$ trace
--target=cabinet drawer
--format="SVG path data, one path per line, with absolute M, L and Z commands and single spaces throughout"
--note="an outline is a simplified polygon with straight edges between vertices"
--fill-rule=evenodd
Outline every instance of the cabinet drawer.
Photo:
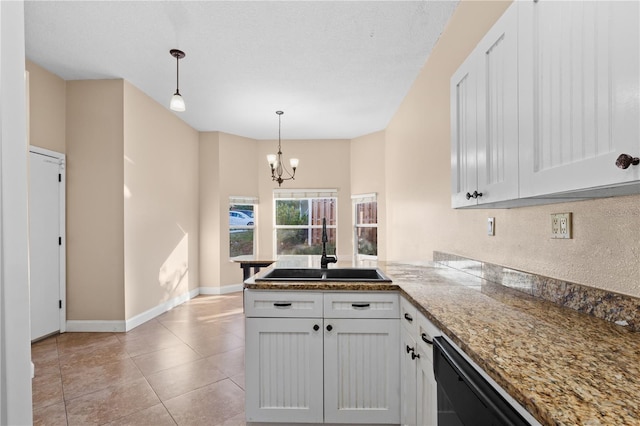
M 403 296 L 400 299 L 400 317 L 402 325 L 413 337 L 417 332 L 417 309 L 407 300 Z
M 245 290 L 245 313 L 246 317 L 270 317 L 289 318 L 293 317 L 316 318 L 321 318 L 323 313 L 323 297 L 322 293 L 303 291 L 299 292 L 277 291 L 261 291 Z
M 364 292 L 351 292 L 347 293 L 326 293 L 324 296 L 324 318 L 399 318 L 399 297 L 398 293 L 392 292 L 378 292 L 374 293 Z

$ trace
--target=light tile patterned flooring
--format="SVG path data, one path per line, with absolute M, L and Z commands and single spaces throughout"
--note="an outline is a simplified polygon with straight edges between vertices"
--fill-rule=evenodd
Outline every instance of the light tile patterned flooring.
M 66 333 L 50 337 L 32 345 L 32 356 L 35 367 L 35 377 L 33 381 L 33 401 L 34 425 L 86 425 L 97 424 L 122 425 L 244 425 L 244 321 L 241 292 L 218 296 L 199 296 L 126 333 Z

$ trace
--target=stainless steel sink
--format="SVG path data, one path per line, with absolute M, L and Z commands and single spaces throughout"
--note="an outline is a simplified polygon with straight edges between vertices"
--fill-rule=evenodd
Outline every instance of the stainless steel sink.
M 255 278 L 255 282 L 266 281 L 326 281 L 349 282 L 391 282 L 391 280 L 387 277 L 377 268 L 331 268 L 327 269 L 305 268 L 277 268 Z

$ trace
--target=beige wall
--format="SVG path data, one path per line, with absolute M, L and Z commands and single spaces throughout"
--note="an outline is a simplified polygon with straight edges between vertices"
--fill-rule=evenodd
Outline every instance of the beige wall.
M 220 265 L 222 260 L 221 249 L 221 218 L 220 213 L 221 207 L 219 171 L 220 156 L 219 151 L 219 142 L 220 134 L 216 132 L 202 132 L 199 136 L 199 188 L 200 244 L 199 248 L 200 264 L 200 287 L 220 287 Z
M 385 157 L 383 154 L 385 150 L 385 131 L 380 131 L 375 133 L 356 138 L 351 140 L 350 153 L 351 191 L 353 195 L 373 193 L 377 193 L 378 211 L 378 260 L 386 260 L 386 186 Z
M 350 140 L 283 140 L 282 145 L 283 155 L 286 162 L 292 157 L 299 158 L 300 162 L 297 174 L 294 181 L 285 181 L 281 187 L 285 189 L 321 189 L 338 188 L 338 258 L 342 260 L 350 260 L 353 250 L 352 234 L 350 226 L 352 222 L 351 217 Z M 278 188 L 277 182 L 273 182 L 270 177 L 270 170 L 265 155 L 277 152 L 277 140 L 275 141 L 259 141 L 258 146 L 258 162 L 257 166 L 260 195 L 259 244 L 260 257 L 271 258 L 275 256 L 273 249 L 273 189 Z
M 67 246 L 67 320 L 121 320 L 125 318 L 124 301 L 124 226 L 123 203 L 123 102 L 124 80 L 97 80 L 93 81 L 68 81 L 66 85 L 66 100 L 67 220 L 66 224 Z
M 508 2 L 462 1 L 407 96 L 386 130 L 387 222 L 392 232 L 388 233 L 387 258 L 391 260 L 431 259 L 433 250 L 446 251 L 527 271 L 632 295 L 640 297 L 640 283 L 637 276 L 640 271 L 640 196 L 635 196 L 524 208 L 493 210 L 451 210 L 450 205 L 450 166 L 449 81 L 451 75 L 507 6 Z M 554 212 L 573 212 L 574 236 L 572 240 L 553 240 L 549 238 L 550 216 Z M 486 235 L 487 217 L 496 217 L 496 236 L 491 238 Z
M 259 165 L 257 151 L 258 141 L 224 133 L 220 133 L 219 147 L 220 199 L 219 211 L 220 223 L 220 229 L 225 231 L 221 233 L 218 243 L 220 247 L 220 276 L 219 281 L 221 286 L 242 283 L 242 271 L 238 264 L 229 261 L 229 218 L 228 213 L 230 196 L 243 196 L 258 197 Z M 259 206 L 256 213 L 259 226 L 265 226 Z
M 30 121 L 29 125 L 30 139 L 30 144 L 39 147 L 62 153 L 66 153 L 66 82 L 62 79 L 34 63 L 26 60 L 26 69 L 29 73 L 29 111 Z
M 201 265 L 200 287 L 218 288 L 217 291 L 226 292 L 225 286 L 242 284 L 242 271 L 237 263 L 231 262 L 229 256 L 229 224 L 228 213 L 230 196 L 258 197 L 257 141 L 242 137 L 219 132 L 200 133 L 200 220 L 201 236 L 200 251 Z M 259 210 L 257 217 L 260 221 Z
M 165 107 L 156 102 L 129 83 L 124 82 L 124 156 L 118 160 L 124 163 L 124 260 L 126 320 L 199 287 L 199 240 L 198 207 L 199 201 L 198 150 L 198 133 Z

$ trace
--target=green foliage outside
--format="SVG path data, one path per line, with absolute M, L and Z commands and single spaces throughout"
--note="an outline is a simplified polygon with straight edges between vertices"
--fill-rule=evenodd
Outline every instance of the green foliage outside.
M 254 231 L 251 229 L 237 229 L 230 232 L 230 257 L 233 258 L 238 256 L 247 255 L 253 255 L 253 237 Z
M 308 212 L 308 201 L 288 200 L 278 200 L 276 203 L 276 225 L 308 225 L 309 221 Z
M 360 228 L 358 232 L 358 253 L 362 255 L 370 255 L 377 256 L 377 229 L 368 228 Z

